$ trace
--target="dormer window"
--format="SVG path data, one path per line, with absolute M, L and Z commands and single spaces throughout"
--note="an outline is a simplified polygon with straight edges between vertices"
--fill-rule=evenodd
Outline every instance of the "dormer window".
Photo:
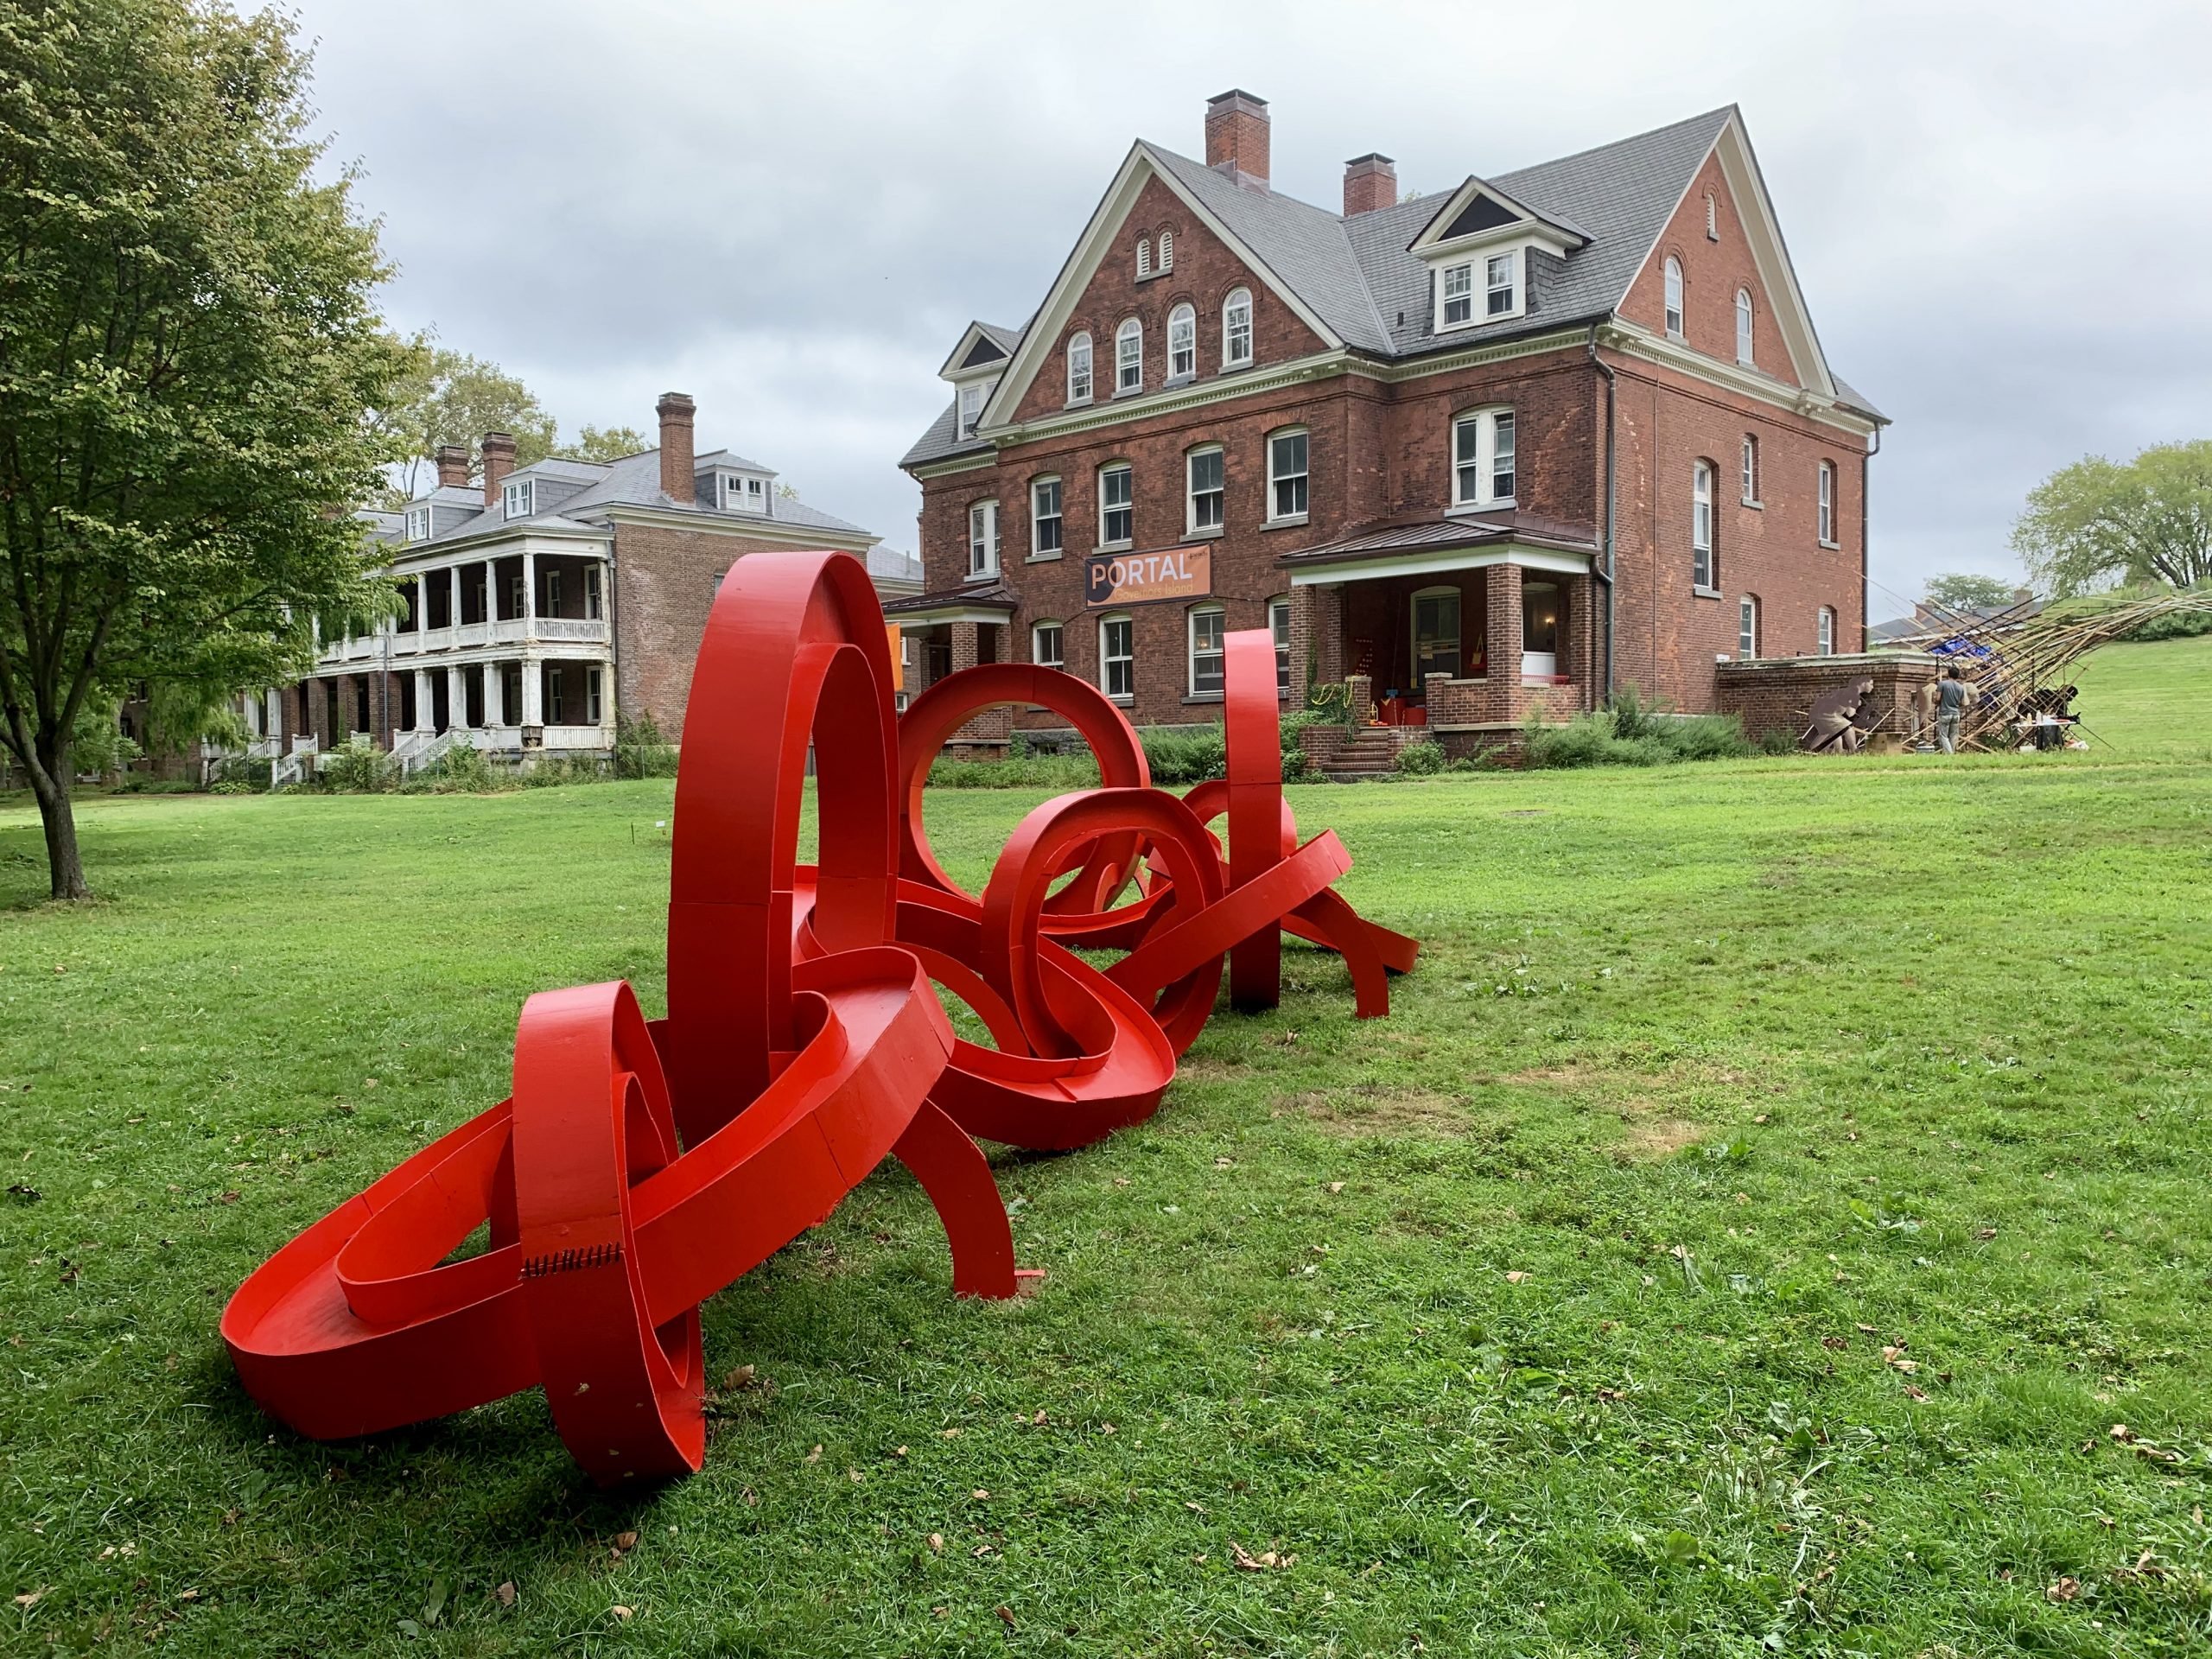
M 958 393 L 958 436 L 963 439 L 974 436 L 982 404 L 985 388 L 981 383 L 972 382 L 960 386 Z
M 504 516 L 510 520 L 530 517 L 534 510 L 534 480 L 515 480 L 505 483 L 503 493 Z
M 720 475 L 721 501 L 723 510 L 766 515 L 771 511 L 766 479 L 757 476 L 725 474 Z
M 1445 267 L 1440 274 L 1439 327 L 1446 328 L 1465 326 L 1473 320 L 1472 282 L 1473 264 L 1470 262 Z
M 427 541 L 430 537 L 432 521 L 431 509 L 427 505 L 410 507 L 406 512 L 405 529 L 406 541 L 411 543 Z
M 1485 261 L 1485 310 L 1487 317 L 1493 319 L 1512 315 L 1518 311 L 1519 273 L 1520 255 L 1517 250 L 1490 255 Z

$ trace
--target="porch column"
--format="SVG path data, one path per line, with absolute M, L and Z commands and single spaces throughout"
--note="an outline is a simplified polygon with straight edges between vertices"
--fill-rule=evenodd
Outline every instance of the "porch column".
M 979 624 L 962 621 L 950 624 L 951 648 L 951 671 L 956 673 L 977 665 L 979 659 Z
M 448 724 L 451 728 L 467 728 L 468 724 L 466 696 L 466 683 L 462 666 L 450 665 L 447 668 L 448 700 Z
M 281 741 L 283 736 L 283 701 L 281 688 L 272 688 L 264 694 L 264 736 Z
M 1309 669 L 1313 683 L 1334 684 L 1344 677 L 1344 594 L 1342 583 L 1299 587 L 1292 589 L 1293 690 L 1300 694 Z M 1305 616 L 1305 636 L 1300 636 L 1301 608 Z
M 523 601 L 519 614 L 521 619 L 527 620 L 536 615 L 537 596 L 535 576 L 534 554 L 526 550 L 522 556 Z
M 449 586 L 449 610 L 450 624 L 457 627 L 461 623 L 462 615 L 461 601 L 461 567 L 458 564 L 448 568 L 448 573 Z
M 522 664 L 521 680 L 522 689 L 521 725 L 524 728 L 543 728 L 543 664 L 526 657 Z
M 1561 582 L 1561 592 L 1567 607 L 1563 665 L 1572 683 L 1575 706 L 1586 709 L 1597 708 L 1603 693 L 1597 683 L 1595 617 L 1600 600 L 1597 579 L 1585 575 Z
M 416 692 L 415 731 L 427 736 L 434 732 L 434 701 L 432 670 L 419 669 L 415 671 Z
M 1492 565 L 1485 570 L 1485 673 L 1488 687 L 1486 718 L 1494 722 L 1510 722 L 1517 719 L 1520 707 L 1523 633 L 1522 568 L 1515 563 Z

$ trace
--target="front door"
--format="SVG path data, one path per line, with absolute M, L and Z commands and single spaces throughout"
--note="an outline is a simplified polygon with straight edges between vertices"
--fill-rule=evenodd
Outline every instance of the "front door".
M 1418 697 L 1424 690 L 1427 676 L 1434 673 L 1459 678 L 1461 671 L 1461 593 L 1457 588 L 1431 589 L 1415 594 L 1412 601 L 1411 691 Z
M 1522 588 L 1524 619 L 1522 674 L 1528 677 L 1549 677 L 1556 676 L 1560 615 L 1560 590 L 1556 583 L 1524 582 Z

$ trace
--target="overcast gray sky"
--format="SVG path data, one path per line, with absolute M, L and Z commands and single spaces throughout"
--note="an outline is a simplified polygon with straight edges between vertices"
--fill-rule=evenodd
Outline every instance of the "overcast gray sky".
M 660 391 L 693 393 L 702 447 L 728 446 L 774 465 L 805 498 L 912 551 L 918 493 L 894 462 L 945 401 L 935 372 L 970 316 L 1016 325 L 1034 308 L 1134 137 L 1201 155 L 1204 99 L 1234 85 L 1270 99 L 1275 188 L 1333 207 L 1345 157 L 1381 149 L 1410 192 L 1509 170 L 1733 101 L 1741 105 L 1831 363 L 1895 418 L 1872 481 L 1873 614 L 1890 615 L 1936 570 L 2018 573 L 2005 540 L 2024 491 L 2051 469 L 2092 450 L 2121 457 L 2157 441 L 2212 435 L 2212 4 L 2171 3 L 1803 5 L 1553 0 L 1539 8 L 1454 4 L 743 4 L 712 0 L 298 0 L 303 35 L 318 42 L 316 97 L 338 160 L 355 162 L 398 270 L 390 314 L 523 376 L 569 432 L 585 422 L 650 429 Z

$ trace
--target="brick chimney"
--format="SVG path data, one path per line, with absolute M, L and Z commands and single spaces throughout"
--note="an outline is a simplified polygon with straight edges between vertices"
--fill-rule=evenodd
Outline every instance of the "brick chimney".
M 1226 173 L 1238 183 L 1265 190 L 1268 185 L 1270 122 L 1266 101 L 1242 90 L 1234 89 L 1209 99 L 1205 126 L 1206 165 Z
M 1343 187 L 1343 215 L 1348 217 L 1395 206 L 1397 199 L 1397 183 L 1393 159 L 1373 152 L 1347 162 Z
M 659 422 L 659 465 L 661 490 L 681 505 L 692 505 L 696 498 L 694 428 L 695 402 L 689 395 L 673 391 L 664 394 L 656 406 Z
M 468 448 L 465 444 L 440 445 L 435 453 L 439 486 L 443 487 L 466 487 L 469 480 L 470 461 Z
M 480 441 L 484 499 L 486 507 L 500 503 L 504 481 L 513 469 L 516 449 L 515 439 L 510 435 L 500 431 L 484 434 Z

